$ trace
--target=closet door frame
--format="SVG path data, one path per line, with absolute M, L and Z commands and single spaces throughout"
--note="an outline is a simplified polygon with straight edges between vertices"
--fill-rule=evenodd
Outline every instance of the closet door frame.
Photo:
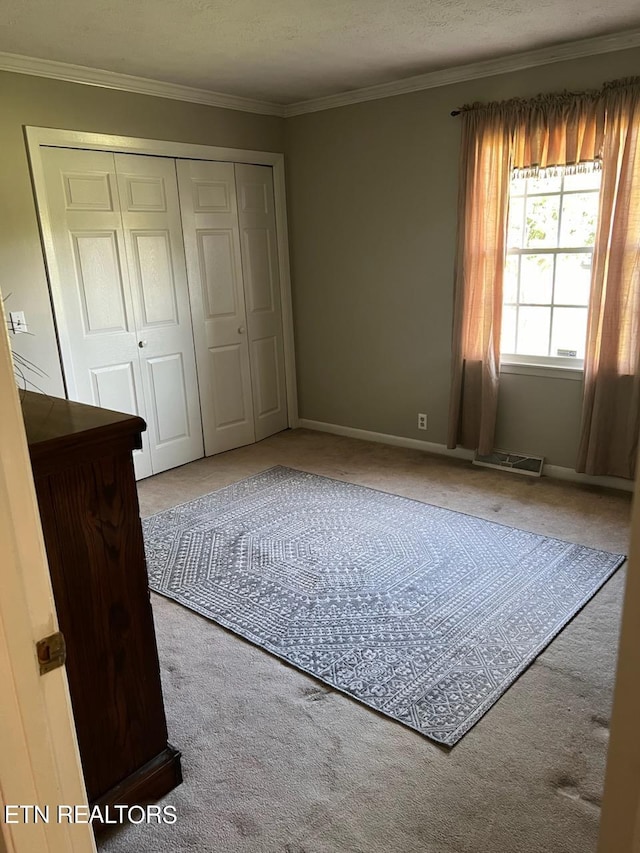
M 25 134 L 35 198 L 43 244 L 45 264 L 54 310 L 54 320 L 59 346 L 61 367 L 67 395 L 66 365 L 71 363 L 72 345 L 68 335 L 61 305 L 61 277 L 56 267 L 52 225 L 47 212 L 44 169 L 41 148 L 54 147 L 94 150 L 116 153 L 142 154 L 178 159 L 208 160 L 269 166 L 273 169 L 278 261 L 284 343 L 284 353 L 288 427 L 295 428 L 299 426 L 293 324 L 284 165 L 284 155 L 280 153 L 183 143 L 52 128 L 26 127 Z

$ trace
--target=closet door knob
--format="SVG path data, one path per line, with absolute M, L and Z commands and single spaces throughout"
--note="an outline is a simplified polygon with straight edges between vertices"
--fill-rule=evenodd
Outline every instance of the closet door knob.
M 147 341 L 145 340 L 140 340 L 138 343 L 139 348 L 143 348 L 147 345 Z
M 242 335 L 246 332 L 245 326 L 240 326 L 238 329 L 238 333 Z

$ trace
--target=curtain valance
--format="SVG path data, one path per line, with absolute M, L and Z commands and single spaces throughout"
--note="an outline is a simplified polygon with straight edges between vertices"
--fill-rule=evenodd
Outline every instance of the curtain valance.
M 565 91 L 560 93 L 544 94 L 528 99 L 516 98 L 500 102 L 467 104 L 460 109 L 467 120 L 483 122 L 493 117 L 506 128 L 511 137 L 511 165 L 519 177 L 531 177 L 555 167 L 570 167 L 570 171 L 592 168 L 591 163 L 599 161 L 602 155 L 606 125 L 606 102 L 612 91 L 640 86 L 640 76 L 609 82 L 600 89 L 576 93 Z

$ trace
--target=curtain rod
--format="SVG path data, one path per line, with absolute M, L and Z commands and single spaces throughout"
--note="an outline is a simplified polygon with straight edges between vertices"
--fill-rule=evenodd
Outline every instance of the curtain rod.
M 622 77 L 621 78 L 606 82 L 598 89 L 587 90 L 576 92 L 565 91 L 550 93 L 543 93 L 532 98 L 526 99 L 515 97 L 502 102 L 502 104 L 508 104 L 513 102 L 522 104 L 530 101 L 535 104 L 550 98 L 585 97 L 599 97 L 606 91 L 611 89 L 627 87 L 636 87 L 640 85 L 640 76 Z M 451 117 L 455 117 L 461 114 L 465 108 L 462 109 L 458 108 L 450 112 Z M 467 106 L 466 109 L 472 109 L 477 107 L 488 106 L 488 104 L 479 104 L 475 103 Z

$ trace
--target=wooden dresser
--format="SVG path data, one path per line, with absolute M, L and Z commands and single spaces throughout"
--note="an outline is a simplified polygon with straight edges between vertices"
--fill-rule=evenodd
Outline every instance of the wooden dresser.
M 22 406 L 59 623 L 67 643 L 67 671 L 88 797 L 91 804 L 145 804 L 158 799 L 182 781 L 179 752 L 167 742 L 167 732 L 132 456 L 133 449 L 141 447 L 141 433 L 147 428 L 143 419 L 31 392 L 21 392 Z

